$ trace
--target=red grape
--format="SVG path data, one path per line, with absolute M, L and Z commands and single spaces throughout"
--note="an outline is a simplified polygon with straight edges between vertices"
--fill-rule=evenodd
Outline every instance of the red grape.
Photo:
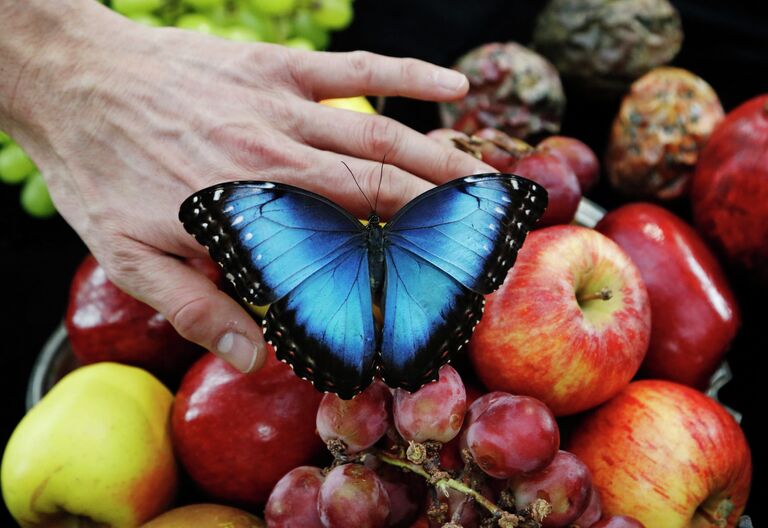
M 519 160 L 512 170 L 513 173 L 530 179 L 543 186 L 548 191 L 548 206 L 538 226 L 545 226 L 569 223 L 573 219 L 582 194 L 578 179 L 571 168 L 557 156 L 546 152 L 536 151 Z
M 590 188 L 597 182 L 599 175 L 599 162 L 595 154 L 589 146 L 577 139 L 563 136 L 551 136 L 538 144 L 537 149 L 556 155 L 569 165 L 575 174 L 579 182 L 582 191 L 586 191 Z
M 390 500 L 382 482 L 372 470 L 360 464 L 347 464 L 336 467 L 329 473 L 320 488 L 317 505 L 321 520 L 326 528 L 386 528 L 390 512 Z
M 465 433 L 465 442 L 476 463 L 486 473 L 495 478 L 508 478 L 524 473 L 540 470 L 547 466 L 554 458 L 559 446 L 559 430 L 552 412 L 539 400 L 525 396 L 503 395 L 489 398 L 483 403 L 484 397 L 475 402 L 481 412 L 469 424 Z
M 421 477 L 415 474 L 378 461 L 376 457 L 366 457 L 365 466 L 374 470 L 384 486 L 390 501 L 390 515 L 387 527 L 393 528 L 408 528 L 415 520 L 423 504 L 426 492 L 426 481 Z
M 589 503 L 584 511 L 573 523 L 573 525 L 579 528 L 589 528 L 599 521 L 602 515 L 602 509 L 599 491 L 593 487 L 591 491 Z
M 446 365 L 440 369 L 438 380 L 424 386 L 416 392 L 411 393 L 402 389 L 395 389 L 394 396 L 393 411 L 395 426 L 402 437 L 408 441 L 421 442 L 433 440 L 445 443 L 456 437 L 461 428 L 466 410 L 466 391 L 460 376 L 452 366 Z
M 572 454 L 564 451 L 558 451 L 551 463 L 540 471 L 517 476 L 510 480 L 509 486 L 515 497 L 515 504 L 518 510 L 525 508 L 539 498 L 546 500 L 552 507 L 552 512 L 543 520 L 542 527 L 547 528 L 553 528 L 567 526 L 582 514 L 588 505 L 592 485 L 591 476 L 587 467 L 579 458 Z
M 309 466 L 300 466 L 287 473 L 275 486 L 270 495 L 265 508 L 265 519 L 269 528 L 324 528 L 319 516 L 317 508 L 317 501 L 318 493 L 324 479 L 320 468 Z
M 333 393 L 326 394 L 321 401 L 316 418 L 316 425 L 318 433 L 327 444 L 330 440 L 338 439 L 346 444 L 348 453 L 357 453 L 372 446 L 385 434 L 389 424 L 389 412 L 391 405 L 391 394 L 389 389 L 381 380 L 377 380 L 364 391 L 350 400 L 343 400 Z
M 614 516 L 605 518 L 592 526 L 592 528 L 646 528 L 643 524 L 634 518 L 626 516 Z

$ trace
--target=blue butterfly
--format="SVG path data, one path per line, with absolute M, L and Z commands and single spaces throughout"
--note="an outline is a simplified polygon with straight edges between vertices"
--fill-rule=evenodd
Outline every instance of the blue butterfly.
M 208 249 L 246 303 L 270 306 L 262 324 L 265 337 L 276 349 L 278 358 L 289 363 L 300 377 L 311 380 L 318 389 L 349 399 L 366 388 L 377 374 L 390 386 L 413 391 L 436 379 L 439 368 L 468 341 L 483 312 L 484 296 L 502 284 L 528 231 L 542 215 L 548 201 L 544 188 L 522 177 L 505 174 L 483 174 L 459 178 L 425 192 L 408 203 L 383 228 L 375 211 L 369 216 L 367 226 L 329 199 L 299 188 L 274 182 L 246 181 L 219 184 L 197 192 L 184 201 L 178 214 L 186 230 Z M 374 315 L 374 301 L 382 308 L 383 324 L 378 329 Z

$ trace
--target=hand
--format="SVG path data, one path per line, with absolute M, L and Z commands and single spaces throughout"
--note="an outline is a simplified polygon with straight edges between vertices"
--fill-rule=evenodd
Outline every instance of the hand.
M 206 253 L 185 231 L 177 219 L 179 204 L 194 191 L 224 180 L 257 179 L 290 183 L 324 195 L 357 214 L 366 216 L 368 206 L 341 161 L 346 161 L 369 197 L 375 196 L 382 160 L 387 156 L 378 209 L 385 218 L 430 186 L 459 176 L 494 170 L 458 150 L 448 148 L 390 119 L 330 108 L 316 103 L 319 99 L 357 95 L 396 95 L 433 100 L 448 100 L 462 96 L 469 86 L 464 75 L 412 59 L 394 59 L 363 52 L 341 53 L 306 52 L 267 44 L 236 43 L 174 29 L 150 29 L 132 23 L 91 1 L 69 0 L 54 4 L 43 0 L 30 0 L 3 8 L 47 23 L 46 35 L 16 35 L 16 44 L 0 36 L 0 61 L 19 65 L 17 74 L 0 83 L 0 128 L 7 128 L 42 169 L 59 212 L 73 226 L 117 285 L 162 313 L 184 337 L 224 357 L 243 372 L 258 368 L 265 360 L 265 344 L 258 324 L 232 299 L 217 289 L 209 280 L 185 264 L 183 259 Z M 37 46 L 35 55 L 21 60 L 31 43 Z

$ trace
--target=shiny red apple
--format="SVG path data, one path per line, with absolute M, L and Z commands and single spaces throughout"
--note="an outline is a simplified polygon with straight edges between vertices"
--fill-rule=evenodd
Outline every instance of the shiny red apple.
M 739 326 L 739 309 L 727 280 L 714 256 L 696 232 L 680 218 L 658 206 L 645 203 L 633 203 L 609 212 L 595 228 L 616 242 L 632 259 L 639 269 L 648 292 L 652 316 L 650 345 L 641 370 L 648 377 L 668 379 L 702 389 L 707 386 L 709 379 L 720 363 Z
M 590 468 L 594 486 L 600 491 L 604 516 L 627 515 L 634 517 L 648 527 L 684 528 L 695 527 L 735 526 L 749 494 L 752 467 L 750 451 L 741 428 L 719 403 L 700 392 L 683 385 L 663 380 L 645 380 L 631 383 L 613 399 L 590 414 L 576 427 L 568 448 Z
M 480 380 L 491 390 L 529 395 L 544 401 L 556 415 L 573 414 L 590 408 L 607 400 L 620 391 L 637 372 L 647 349 L 650 333 L 650 306 L 647 293 L 638 269 L 622 249 L 607 237 L 593 230 L 575 226 L 555 226 L 535 231 L 529 235 L 503 285 L 487 298 L 484 316 L 470 342 L 470 356 Z
M 102 361 L 112 361 L 142 367 L 162 377 L 179 376 L 203 353 L 203 349 L 181 337 L 167 320 L 151 307 L 125 293 L 107 278 L 106 273 L 93 256 L 88 255 L 80 265 L 72 281 L 65 321 L 69 339 L 73 352 L 80 362 L 87 364 Z M 190 259 L 189 264 L 215 282 L 220 283 L 220 270 L 210 259 Z
M 273 487 L 283 475 L 295 467 L 310 464 L 325 448 L 315 430 L 315 418 L 322 395 L 309 382 L 299 379 L 288 366 L 278 361 L 270 349 L 265 365 L 255 373 L 243 374 L 211 354 L 204 356 L 185 375 L 174 404 L 171 421 L 175 448 L 181 462 L 195 483 L 211 497 L 240 504 L 263 505 Z
M 768 93 L 751 99 L 726 115 L 725 119 L 717 126 L 701 153 L 692 182 L 691 197 L 695 223 L 699 230 L 727 256 L 760 280 L 768 285 L 768 147 Z

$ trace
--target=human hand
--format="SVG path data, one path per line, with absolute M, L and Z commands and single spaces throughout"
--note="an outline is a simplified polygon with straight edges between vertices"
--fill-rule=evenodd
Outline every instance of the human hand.
M 397 95 L 430 100 L 450 100 L 464 95 L 468 80 L 456 72 L 411 59 L 394 59 L 362 52 L 342 53 L 305 52 L 268 44 L 240 44 L 171 28 L 149 29 L 132 23 L 89 0 L 71 0 L 52 7 L 44 0 L 30 0 L 26 6 L 14 6 L 21 16 L 33 9 L 56 30 L 37 37 L 37 51 L 15 77 L 0 83 L 0 122 L 30 154 L 44 174 L 59 212 L 75 229 L 117 285 L 162 313 L 182 336 L 218 354 L 244 372 L 260 367 L 265 358 L 265 344 L 259 326 L 237 303 L 182 260 L 204 254 L 204 249 L 185 233 L 177 218 L 180 203 L 195 190 L 226 180 L 258 179 L 289 183 L 325 195 L 355 214 L 366 216 L 368 206 L 341 161 L 347 162 L 368 197 L 375 196 L 383 158 L 387 156 L 378 210 L 386 218 L 433 184 L 476 172 L 493 172 L 492 168 L 459 151 L 444 146 L 388 118 L 330 108 L 316 103 L 319 99 L 357 95 Z M 24 52 L 10 53 L 7 42 L 0 63 Z M 56 11 L 65 11 L 65 22 Z

